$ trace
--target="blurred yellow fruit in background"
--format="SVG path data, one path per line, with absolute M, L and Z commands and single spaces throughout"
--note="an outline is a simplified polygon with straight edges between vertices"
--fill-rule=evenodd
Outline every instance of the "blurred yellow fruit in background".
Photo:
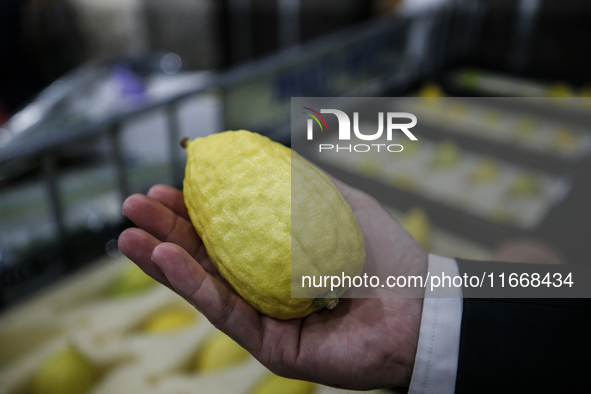
M 419 92 L 419 96 L 422 97 L 444 97 L 445 95 L 442 89 L 438 84 L 431 82 L 423 85 Z
M 218 370 L 238 364 L 246 360 L 250 355 L 250 353 L 221 331 L 219 331 L 208 339 L 204 346 L 199 351 L 195 360 L 193 368 L 194 372 L 208 372 Z
M 415 179 L 411 175 L 405 174 L 396 174 L 391 177 L 391 184 L 401 189 L 406 190 L 413 191 L 417 190 L 417 183 Z
M 362 161 L 360 168 L 360 173 L 367 177 L 374 178 L 378 176 L 380 171 L 380 166 L 376 159 L 374 158 L 367 158 Z
M 272 374 L 265 378 L 250 394 L 312 394 L 315 390 L 316 385 L 314 383 L 298 380 L 288 379 Z
M 535 120 L 530 117 L 522 117 L 517 120 L 516 125 L 516 129 L 515 138 L 519 140 L 526 140 L 532 137 L 539 126 Z
M 144 291 L 156 284 L 156 281 L 146 274 L 135 264 L 131 264 L 125 268 L 112 285 L 107 293 L 112 297 L 122 297 L 139 293 Z
M 421 145 L 419 141 L 410 141 L 409 143 L 405 144 L 403 149 L 402 151 L 397 154 L 399 155 L 406 156 L 412 156 L 418 153 Z M 389 157 L 396 157 L 397 155 L 392 155 Z
M 427 107 L 436 105 L 440 103 L 441 99 L 445 94 L 439 85 L 435 83 L 425 83 L 419 92 L 417 96 L 421 97 L 421 103 Z
M 489 110 L 485 112 L 484 117 L 485 122 L 487 126 L 498 126 L 501 122 L 503 118 L 503 116 L 501 112 L 494 110 Z
M 563 97 L 569 97 L 574 96 L 574 92 L 570 86 L 564 83 L 557 83 L 555 84 L 550 86 L 547 90 L 547 96 L 550 97 L 560 98 Z
M 494 181 L 498 176 L 499 170 L 498 166 L 498 162 L 496 159 L 488 157 L 484 157 L 478 164 L 470 176 L 471 181 L 477 183 L 485 183 Z
M 460 153 L 458 146 L 452 141 L 447 140 L 439 143 L 435 149 L 430 165 L 435 168 L 447 168 L 455 166 L 458 162 Z
M 571 129 L 566 127 L 559 127 L 555 132 L 550 143 L 550 148 L 555 149 L 561 151 L 570 149 L 575 147 L 578 137 L 577 133 Z
M 160 311 L 154 314 L 143 324 L 142 329 L 143 332 L 151 334 L 160 334 L 185 328 L 195 323 L 197 317 L 196 312 L 183 308 L 168 308 Z
M 418 242 L 427 250 L 429 250 L 431 241 L 431 228 L 429 220 L 425 212 L 421 208 L 415 207 L 408 211 L 401 220 L 400 223 L 413 237 Z
M 447 115 L 452 117 L 451 118 L 455 121 L 459 121 L 463 120 L 468 116 L 469 112 L 469 108 L 465 103 L 461 102 L 452 102 L 451 106 L 449 107 Z
M 89 391 L 99 378 L 99 370 L 93 365 L 81 354 L 72 346 L 67 346 L 45 360 L 41 367 L 33 378 L 32 389 L 32 394 L 83 394 Z
M 510 193 L 517 197 L 529 197 L 537 195 L 541 193 L 542 189 L 542 185 L 538 177 L 533 174 L 527 172 L 523 172 L 517 176 L 510 188 Z

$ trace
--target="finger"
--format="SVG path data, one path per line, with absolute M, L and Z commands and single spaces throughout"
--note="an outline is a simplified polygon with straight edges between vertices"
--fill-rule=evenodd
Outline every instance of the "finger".
M 161 243 L 159 240 L 142 230 L 135 228 L 130 228 L 123 231 L 119 237 L 118 242 L 118 248 L 123 254 L 136 264 L 147 274 L 164 285 L 174 290 L 172 286 L 162 271 L 151 259 L 154 248 Z
M 184 200 L 183 193 L 177 189 L 167 185 L 162 184 L 153 186 L 149 191 L 147 196 L 159 202 L 171 210 L 179 216 L 185 219 L 190 223 L 190 219 Z M 223 282 L 227 283 L 219 274 L 217 269 L 207 256 L 205 248 L 204 247 L 199 249 L 197 254 L 193 254 L 193 257 L 210 273 Z
M 207 272 L 183 249 L 172 243 L 162 243 L 155 248 L 152 255 L 153 260 L 160 268 L 177 292 L 198 309 L 216 327 L 227 334 L 252 353 L 256 357 L 261 348 L 261 341 L 263 330 L 261 315 L 236 294 Z
M 184 248 L 187 252 L 193 256 L 202 256 L 204 253 L 203 243 L 196 233 L 191 223 L 179 216 L 159 202 L 140 194 L 134 194 L 126 199 L 123 205 L 123 213 L 139 227 L 163 242 L 172 242 L 177 244 Z
M 153 186 L 148 192 L 147 196 L 159 202 L 168 208 L 174 213 L 190 222 L 190 218 L 184 201 L 184 197 L 182 191 L 170 186 L 162 184 Z
M 135 263 L 147 274 L 173 290 L 174 289 L 160 269 L 152 260 L 152 254 L 155 247 L 162 242 L 141 229 L 133 228 L 128 228 L 120 236 L 118 242 L 119 250 L 127 257 Z M 204 269 L 218 280 L 229 286 L 227 282 L 220 274 L 209 258 L 205 258 L 201 264 Z

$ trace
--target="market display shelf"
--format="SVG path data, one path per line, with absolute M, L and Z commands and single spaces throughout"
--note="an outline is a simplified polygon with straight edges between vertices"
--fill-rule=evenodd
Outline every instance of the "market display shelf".
M 406 190 L 446 206 L 450 206 L 486 220 L 524 229 L 536 228 L 547 212 L 567 194 L 570 186 L 568 179 L 530 170 L 499 159 L 459 149 L 452 141 L 436 142 L 423 138 L 416 142 L 408 143 L 393 136 L 393 144 L 404 144 L 409 148 L 401 152 L 368 152 L 364 153 L 332 150 L 316 153 L 314 160 L 320 163 L 330 164 L 367 178 L 373 179 L 390 186 Z M 337 135 L 323 139 L 321 143 L 330 144 L 338 144 Z
M 470 135 L 482 140 L 487 143 L 494 143 L 542 155 L 547 159 L 575 160 L 587 155 L 591 150 L 591 136 L 588 127 L 581 127 L 571 122 L 559 121 L 543 116 L 525 113 L 521 110 L 514 110 L 505 109 L 499 106 L 504 99 L 483 101 L 476 98 L 452 98 L 422 97 L 401 102 L 403 108 L 419 117 L 422 122 L 434 127 L 440 127 L 453 134 L 462 135 Z
M 68 233 L 74 233 L 78 231 L 99 232 L 105 227 L 119 225 L 123 219 L 121 209 L 123 197 L 118 189 L 114 167 L 108 163 L 95 166 L 72 169 L 63 172 L 58 183 L 61 192 L 63 221 Z M 42 183 L 32 181 L 4 190 L 0 193 L 0 206 L 4 207 L 0 214 L 0 248 L 4 264 L 11 264 L 18 260 L 18 256 L 33 250 L 41 244 L 54 241 L 59 235 L 55 231 L 51 207 L 44 193 L 44 187 Z M 133 192 L 144 192 L 155 183 L 169 181 L 170 167 L 167 162 L 136 162 L 126 167 L 129 178 L 129 190 Z
M 218 334 L 218 330 L 184 300 L 169 289 L 154 282 L 144 288 L 125 294 L 113 292 L 114 284 L 134 266 L 128 259 L 121 257 L 102 260 L 38 293 L 27 301 L 14 306 L 0 317 L 0 340 L 2 347 L 0 354 L 0 394 L 27 394 L 32 392 L 32 383 L 43 364 L 54 354 L 70 345 L 100 371 L 100 376 L 88 394 L 136 393 L 147 394 L 184 394 L 194 392 L 241 394 L 253 393 L 257 385 L 272 374 L 250 355 L 231 365 L 208 371 L 193 370 L 190 365 L 201 349 Z M 146 322 L 162 311 L 175 311 L 191 318 L 177 327 L 174 319 L 157 323 L 161 330 L 148 329 Z M 312 391 L 302 390 L 302 394 L 343 393 L 349 392 L 314 384 Z
M 424 233 L 422 236 L 428 242 L 423 247 L 430 253 L 442 256 L 446 256 L 478 261 L 490 261 L 494 253 L 493 249 L 464 237 L 461 237 L 451 232 L 444 227 L 436 226 L 430 222 L 430 218 L 425 214 L 426 221 L 426 230 L 422 224 Z M 395 219 L 404 226 L 413 210 L 422 210 L 417 205 L 406 210 L 399 210 L 387 204 L 383 204 L 384 209 Z M 417 234 L 413 234 L 413 229 L 410 229 L 410 233 L 417 239 Z M 417 230 L 415 225 L 414 231 Z
M 579 119 L 571 118 L 569 109 L 558 104 L 561 97 L 522 98 L 510 97 L 445 97 L 446 92 L 431 82 L 426 82 L 423 87 L 406 97 L 393 97 L 389 108 L 416 114 L 418 122 L 412 131 L 419 141 L 410 141 L 401 134 L 393 133 L 388 143 L 402 145 L 402 152 L 379 152 L 374 148 L 367 151 L 348 152 L 347 144 L 326 132 L 317 142 L 339 148 L 311 151 L 308 143 L 299 139 L 295 142 L 305 156 L 341 180 L 370 194 L 382 202 L 401 210 L 417 206 L 423 208 L 435 224 L 461 236 L 492 248 L 505 241 L 518 238 L 535 239 L 551 246 L 565 255 L 566 260 L 574 264 L 586 264 L 591 256 L 583 235 L 591 230 L 584 214 L 591 195 L 591 186 L 588 182 L 588 169 L 591 164 L 591 131 L 583 120 L 590 117 L 591 113 L 579 110 Z M 381 98 L 363 100 L 363 104 L 347 110 L 360 113 L 359 129 L 365 134 L 374 133 L 379 124 L 365 114 L 375 113 Z

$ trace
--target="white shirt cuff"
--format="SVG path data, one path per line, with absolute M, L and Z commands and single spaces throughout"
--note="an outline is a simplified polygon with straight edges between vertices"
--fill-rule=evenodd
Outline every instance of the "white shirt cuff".
M 409 394 L 453 394 L 455 389 L 461 329 L 462 307 L 462 287 L 434 288 L 432 291 L 428 285 L 425 292 L 419 339 Z M 428 270 L 431 276 L 448 276 L 453 277 L 459 274 L 457 262 L 453 259 L 429 254 Z

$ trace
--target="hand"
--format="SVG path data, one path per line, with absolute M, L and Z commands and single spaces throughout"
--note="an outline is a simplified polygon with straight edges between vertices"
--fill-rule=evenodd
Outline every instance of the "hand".
M 419 298 L 343 298 L 332 312 L 325 309 L 301 319 L 281 321 L 260 314 L 235 293 L 220 275 L 208 256 L 204 246 L 190 222 L 181 191 L 164 185 L 156 185 L 146 195 L 131 195 L 123 205 L 124 214 L 139 227 L 125 230 L 119 238 L 119 249 L 148 274 L 183 297 L 205 315 L 212 324 L 230 336 L 273 372 L 289 378 L 300 379 L 340 388 L 362 390 L 409 385 L 414 363 L 418 339 L 423 300 Z M 427 268 L 427 254 L 419 245 L 374 199 L 362 192 L 332 179 L 351 207 L 364 234 L 367 255 L 366 267 L 377 267 L 379 263 L 396 266 L 397 275 L 425 275 Z

